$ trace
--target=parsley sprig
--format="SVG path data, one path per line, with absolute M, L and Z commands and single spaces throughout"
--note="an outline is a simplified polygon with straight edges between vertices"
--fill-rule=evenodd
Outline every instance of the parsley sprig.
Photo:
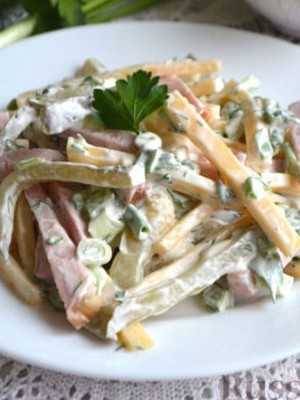
M 91 105 L 97 110 L 102 122 L 107 128 L 133 131 L 139 133 L 140 123 L 149 115 L 154 111 L 165 104 L 168 96 L 168 90 L 166 85 L 159 85 L 159 77 L 152 77 L 151 73 L 140 70 L 127 77 L 127 81 L 122 79 L 117 81 L 115 90 L 105 89 L 107 90 L 97 89 L 94 90 L 94 99 Z

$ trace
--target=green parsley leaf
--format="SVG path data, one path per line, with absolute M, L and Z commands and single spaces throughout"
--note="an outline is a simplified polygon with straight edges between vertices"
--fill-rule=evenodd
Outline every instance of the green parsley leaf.
M 107 128 L 133 131 L 139 134 L 139 127 L 141 122 L 149 115 L 157 109 L 163 106 L 168 96 L 167 91 L 167 85 L 158 85 L 159 77 L 152 77 L 150 72 L 139 70 L 126 78 L 128 80 L 118 80 L 116 83 L 116 90 L 114 91 L 109 89 L 105 90 L 99 89 L 94 89 L 94 98 L 92 105 L 98 112 L 102 121 Z

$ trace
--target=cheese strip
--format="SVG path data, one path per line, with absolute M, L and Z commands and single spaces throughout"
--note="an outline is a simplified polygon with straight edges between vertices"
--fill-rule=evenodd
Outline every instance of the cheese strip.
M 210 60 L 202 60 L 198 61 L 188 60 L 180 62 L 161 63 L 149 64 L 145 64 L 135 65 L 125 68 L 117 70 L 110 72 L 104 73 L 104 77 L 110 76 L 117 79 L 125 78 L 129 75 L 140 69 L 151 72 L 154 75 L 166 75 L 175 74 L 180 76 L 207 73 L 212 73 L 220 71 L 222 67 L 222 61 L 217 59 Z
M 300 246 L 300 238 L 294 230 L 287 219 L 283 216 L 279 209 L 274 203 L 266 191 L 260 198 L 255 199 L 247 197 L 244 191 L 243 186 L 245 182 L 251 175 L 250 171 L 244 166 L 239 161 L 213 130 L 209 127 L 205 121 L 179 92 L 174 92 L 169 96 L 168 105 L 168 110 L 170 118 L 174 119 L 176 123 L 180 123 L 187 136 L 198 146 L 205 155 L 215 166 L 220 173 L 227 178 L 228 182 L 242 202 L 246 206 L 250 213 L 273 243 L 287 256 L 293 255 Z
M 176 223 L 172 228 L 167 231 L 165 235 L 158 240 L 154 245 L 154 253 L 158 253 L 160 255 L 167 253 L 171 249 L 188 233 L 196 226 L 215 211 L 217 208 L 207 204 L 200 204 L 189 212 Z
M 93 165 L 98 167 L 113 166 L 121 166 L 126 167 L 130 166 L 135 162 L 136 156 L 132 154 L 125 152 L 108 148 L 101 147 L 88 144 L 82 136 L 78 135 L 76 138 L 72 137 L 68 137 L 67 149 L 67 153 L 68 161 L 76 163 L 80 163 Z
M 211 95 L 221 91 L 224 87 L 224 83 L 222 78 L 220 77 L 216 77 L 218 78 L 210 78 L 201 80 L 195 83 L 189 85 L 194 94 L 197 96 Z
M 285 173 L 268 173 L 270 174 L 265 174 L 263 175 L 263 179 L 270 187 L 274 192 L 291 195 L 299 196 L 300 194 L 300 184 L 298 180 L 295 176 Z
M 294 264 L 289 264 L 285 267 L 284 272 L 289 275 L 297 279 L 299 279 L 300 277 L 300 264 L 298 263 Z
M 39 306 L 42 302 L 43 298 L 43 294 L 41 289 L 34 283 L 29 279 L 25 272 L 15 259 L 10 255 L 5 259 L 1 252 L 0 255 L 0 276 L 3 280 L 14 292 L 18 296 L 27 303 L 33 306 Z
M 142 325 L 138 322 L 133 322 L 127 326 L 122 329 L 117 335 L 119 341 L 127 350 L 131 351 L 142 350 L 146 350 L 155 347 L 155 343 L 146 331 Z

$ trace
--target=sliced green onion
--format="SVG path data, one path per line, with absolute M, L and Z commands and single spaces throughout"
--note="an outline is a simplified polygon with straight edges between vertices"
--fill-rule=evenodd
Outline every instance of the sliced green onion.
M 16 167 L 20 170 L 23 170 L 27 168 L 39 165 L 45 162 L 46 161 L 44 158 L 38 157 L 34 157 L 29 159 L 23 160 L 17 163 Z
M 220 178 L 217 182 L 216 190 L 218 198 L 219 198 L 221 202 L 228 205 L 235 196 L 233 190 L 229 186 L 224 184 Z
M 255 137 L 255 143 L 258 151 L 260 155 L 263 159 L 267 159 L 272 157 L 273 155 L 273 149 L 270 140 L 268 130 L 267 128 L 263 128 L 256 132 Z
M 100 295 L 101 295 L 102 290 L 107 280 L 107 274 L 106 272 L 101 266 L 97 265 L 91 265 L 87 267 L 91 270 L 91 271 L 95 277 L 96 281 L 97 294 Z
M 129 204 L 126 209 L 124 216 L 124 220 L 126 223 L 130 228 L 138 240 L 142 241 L 148 238 L 150 234 L 151 230 L 151 228 L 143 212 L 135 207 L 134 205 L 130 204 Z
M 53 235 L 51 236 L 49 236 L 45 241 L 46 244 L 51 245 L 55 245 L 60 243 L 64 240 L 63 239 L 61 236 Z
M 245 195 L 249 198 L 254 199 L 259 199 L 263 197 L 265 192 L 266 186 L 266 184 L 258 177 L 250 177 L 246 179 L 246 180 L 243 187 Z
M 215 310 L 220 312 L 224 311 L 229 308 L 233 307 L 234 303 L 234 298 L 232 293 L 227 289 L 223 288 L 217 284 L 213 284 L 207 288 L 203 291 L 203 299 L 206 305 Z
M 269 133 L 270 141 L 274 150 L 277 151 L 279 150 L 281 145 L 283 144 L 285 135 L 286 127 L 284 123 L 281 118 L 278 117 L 273 120 L 270 125 L 269 129 Z
M 90 219 L 93 219 L 97 217 L 97 216 L 106 205 L 108 202 L 112 201 L 115 197 L 114 193 L 109 189 L 105 188 L 101 188 L 99 189 L 98 189 L 91 195 L 85 200 L 84 209 L 87 213 Z
M 103 209 L 97 217 L 89 222 L 88 229 L 89 232 L 93 238 L 98 238 L 104 240 L 109 243 L 119 234 L 124 227 L 123 221 L 118 218 L 118 213 L 115 213 L 113 209 L 108 207 Z
M 146 166 L 145 166 L 147 175 L 148 174 L 153 173 L 158 166 L 161 154 L 161 150 L 159 148 L 158 150 L 151 152 L 149 152 L 149 157 L 147 161 L 146 162 Z
M 110 246 L 104 240 L 93 238 L 88 238 L 81 240 L 77 247 L 77 254 L 79 258 L 85 265 L 90 266 L 96 265 L 98 266 L 103 265 L 110 261 L 112 254 L 112 250 Z
M 155 151 L 161 148 L 162 147 L 162 143 L 161 139 L 157 134 L 150 132 L 142 132 L 137 135 L 135 141 L 135 145 L 143 151 Z

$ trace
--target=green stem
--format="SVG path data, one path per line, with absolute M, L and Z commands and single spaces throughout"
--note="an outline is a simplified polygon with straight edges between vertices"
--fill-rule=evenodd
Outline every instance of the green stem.
M 109 21 L 113 19 L 118 18 L 137 12 L 141 10 L 152 6 L 158 3 L 161 3 L 167 0 L 142 0 L 136 2 L 133 4 L 128 4 L 113 10 L 109 12 L 104 15 L 99 15 L 97 16 L 95 12 L 91 13 L 92 14 L 86 16 L 87 23 L 97 23 Z M 111 4 L 120 2 L 116 0 L 109 3 Z M 102 7 L 99 11 L 100 12 L 104 11 Z M 108 8 L 106 5 L 104 8 Z
M 105 4 L 110 2 L 110 0 L 88 0 L 81 8 L 84 14 L 91 13 L 89 12 L 99 9 L 101 9 L 103 4 L 104 6 Z
M 111 10 L 115 11 L 116 9 L 120 9 L 124 7 L 124 0 L 102 0 L 101 2 L 101 6 L 100 3 L 96 8 L 96 3 L 94 8 L 90 11 L 86 13 L 86 16 L 87 20 L 93 20 L 99 16 L 111 12 Z M 127 4 L 127 0 L 125 0 L 125 5 Z M 99 0 L 94 0 L 95 2 L 98 1 L 99 3 Z
M 36 16 L 32 16 L 25 18 L 18 22 L 10 26 L 1 32 L 0 33 L 0 48 L 10 44 L 14 42 L 25 38 L 29 36 L 33 33 L 35 26 L 36 26 L 37 18 Z

